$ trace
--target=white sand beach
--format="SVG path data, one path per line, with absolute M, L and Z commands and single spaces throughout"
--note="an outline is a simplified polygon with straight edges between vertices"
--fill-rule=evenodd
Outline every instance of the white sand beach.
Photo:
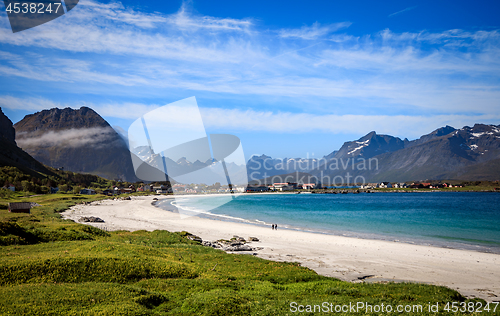
M 322 275 L 333 277 L 352 282 L 369 282 L 402 281 L 420 282 L 446 286 L 456 290 L 468 297 L 479 297 L 489 301 L 500 301 L 500 255 L 466 250 L 451 249 L 378 240 L 371 240 L 281 229 L 273 230 L 269 227 L 192 217 L 182 219 L 178 213 L 166 211 L 151 205 L 154 196 L 147 197 L 132 197 L 131 201 L 121 200 L 107 200 L 86 205 L 78 205 L 63 213 L 63 217 L 77 222 L 83 216 L 95 216 L 103 219 L 106 223 L 86 223 L 94 226 L 114 230 L 151 230 L 187 231 L 200 237 L 204 240 L 214 241 L 220 239 L 229 239 L 235 235 L 247 238 L 251 236 L 259 238 L 259 242 L 251 242 L 250 246 L 263 248 L 254 252 L 259 257 L 270 260 L 298 262 Z

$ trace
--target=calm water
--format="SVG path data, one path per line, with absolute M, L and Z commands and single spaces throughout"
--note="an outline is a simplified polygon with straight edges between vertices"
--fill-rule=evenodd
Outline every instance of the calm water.
M 438 192 L 434 193 L 411 193 L 331 194 L 268 194 L 262 195 L 254 194 L 242 195 L 230 202 L 203 215 L 229 220 L 242 221 L 263 225 L 275 223 L 282 228 L 293 229 L 365 238 L 381 239 L 457 248 L 475 249 L 481 251 L 500 253 L 500 194 L 495 193 L 449 192 Z M 176 202 L 178 207 L 202 210 L 210 209 L 219 197 L 211 196 L 204 198 L 193 197 Z

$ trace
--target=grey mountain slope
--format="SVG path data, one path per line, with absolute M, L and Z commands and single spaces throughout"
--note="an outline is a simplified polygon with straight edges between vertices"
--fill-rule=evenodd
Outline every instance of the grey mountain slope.
M 325 170 L 317 170 L 311 173 L 318 176 L 327 176 L 331 179 L 336 176 L 341 176 L 344 180 L 351 175 L 351 180 L 358 175 L 367 182 L 390 181 L 406 181 L 432 179 L 464 179 L 468 176 L 467 180 L 495 180 L 500 178 L 500 170 L 496 166 L 495 160 L 500 158 L 500 126 L 477 124 L 473 127 L 466 127 L 441 136 L 433 135 L 427 141 L 392 152 L 386 153 L 372 157 L 372 168 L 367 168 L 366 164 L 362 165 L 359 159 L 354 161 L 358 163 L 353 170 L 350 165 L 346 168 L 325 168 Z
M 405 147 L 410 147 L 422 144 L 435 138 L 450 134 L 451 133 L 455 131 L 456 131 L 456 129 L 452 127 L 447 125 L 448 126 L 442 127 L 437 129 L 431 133 L 422 136 L 418 139 L 408 142 Z
M 34 175 L 34 173 L 42 173 L 48 175 L 52 175 L 53 173 L 23 150 L 16 145 L 15 138 L 15 130 L 12 121 L 6 116 L 5 116 L 0 107 L 0 166 L 14 166 L 26 173 Z
M 1 108 L 0 109 L 0 139 L 2 139 L 6 142 L 13 143 L 11 144 L 17 145 L 15 141 L 15 129 L 14 129 L 12 121 L 4 114 Z

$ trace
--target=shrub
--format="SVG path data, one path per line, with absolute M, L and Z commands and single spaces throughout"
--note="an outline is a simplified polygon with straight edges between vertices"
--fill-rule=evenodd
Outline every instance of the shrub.
M 92 257 L 78 258 L 68 257 L 65 258 L 37 259 L 0 267 L 0 284 L 43 283 L 63 282 L 67 283 L 90 282 L 108 282 L 125 283 L 140 280 L 144 278 L 191 278 L 196 277 L 196 274 L 181 263 L 155 259 L 124 258 L 112 257 Z
M 214 290 L 195 294 L 185 300 L 180 311 L 193 315 L 250 315 L 250 309 L 248 304 L 248 300 L 240 296 L 237 292 L 224 289 L 216 289 Z

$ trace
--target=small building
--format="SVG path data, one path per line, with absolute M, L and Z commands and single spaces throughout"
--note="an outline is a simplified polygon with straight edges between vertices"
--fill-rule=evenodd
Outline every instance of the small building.
M 163 190 L 159 189 L 154 192 L 157 194 L 168 194 L 169 192 L 169 190 Z
M 316 184 L 314 183 L 309 183 L 305 184 L 302 184 L 302 189 L 306 190 L 310 190 L 315 188 Z
M 30 213 L 31 205 L 31 203 L 29 202 L 13 202 L 8 204 L 8 208 L 9 212 L 16 213 Z
M 410 188 L 429 188 L 431 187 L 431 183 L 412 183 L 410 186 Z
M 299 188 L 297 184 L 298 183 L 273 183 L 272 189 L 275 191 L 291 191 L 296 189 Z M 302 188 L 301 186 L 300 188 Z
M 57 186 L 56 188 L 52 187 L 50 188 L 51 194 L 55 194 L 59 192 L 59 188 Z
M 171 187 L 167 185 L 162 185 L 158 186 L 153 186 L 153 191 L 156 192 L 159 190 L 163 191 L 167 191 L 167 193 L 172 193 L 173 191 L 172 192 L 172 187 Z
M 246 192 L 262 192 L 269 191 L 269 188 L 267 186 L 263 185 L 250 185 L 246 187 Z
M 80 190 L 80 193 L 78 194 L 89 195 L 94 195 L 96 194 L 95 190 L 91 189 L 86 189 L 88 188 Z
M 232 188 L 235 190 L 233 191 L 243 193 L 245 190 L 246 189 L 242 186 L 237 186 Z
M 8 184 L 8 186 L 4 186 L 3 188 L 9 190 L 13 192 L 15 192 L 15 186 L 12 184 Z
M 380 188 L 392 188 L 392 184 L 389 182 L 382 182 L 380 183 L 379 183 L 377 187 Z

